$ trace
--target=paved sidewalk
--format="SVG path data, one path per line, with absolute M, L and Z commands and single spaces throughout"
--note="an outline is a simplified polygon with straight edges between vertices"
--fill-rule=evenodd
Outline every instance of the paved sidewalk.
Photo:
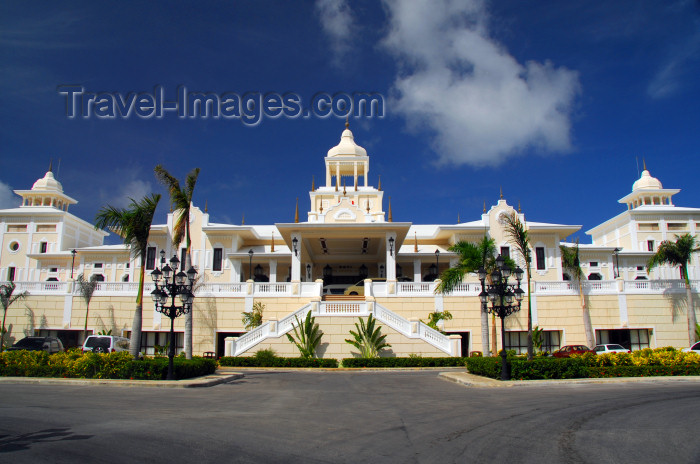
M 482 388 L 501 388 L 552 385 L 581 384 L 646 383 L 665 381 L 678 382 L 689 382 L 700 383 L 700 376 L 666 376 L 644 377 L 602 378 L 588 379 L 560 379 L 542 380 L 510 381 L 506 382 L 468 373 L 466 370 L 462 372 L 441 372 L 439 375 L 440 378 L 464 385 L 464 386 Z
M 33 384 L 56 385 L 80 385 L 87 386 L 98 385 L 128 387 L 182 388 L 210 387 L 216 385 L 233 381 L 244 377 L 244 374 L 228 369 L 218 369 L 215 373 L 211 375 L 196 378 L 171 381 L 159 380 L 131 380 L 109 379 L 91 379 L 57 378 L 19 377 L 0 377 L 0 384 Z

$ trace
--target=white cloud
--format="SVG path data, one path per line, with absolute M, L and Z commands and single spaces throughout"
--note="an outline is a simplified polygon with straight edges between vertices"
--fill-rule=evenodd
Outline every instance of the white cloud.
M 481 165 L 497 165 L 528 147 L 547 152 L 565 152 L 571 149 L 570 116 L 572 104 L 580 88 L 577 73 L 550 63 L 528 62 L 520 65 L 499 43 L 489 37 L 487 12 L 483 0 L 402 1 L 384 0 L 389 19 L 389 29 L 384 41 L 385 48 L 399 60 L 403 68 L 394 82 L 394 94 L 390 108 L 392 113 L 403 115 L 414 130 L 426 130 L 434 135 L 434 148 L 439 154 L 439 162 L 446 163 Z
M 132 199 L 139 201 L 144 197 L 151 194 L 153 192 L 153 188 L 150 183 L 142 180 L 134 179 L 124 185 L 118 195 L 113 198 L 113 206 L 125 207 L 130 204 Z
M 682 46 L 673 47 L 672 54 L 656 73 L 647 86 L 647 93 L 651 98 L 658 99 L 671 96 L 681 89 L 684 79 L 693 79 L 696 77 L 687 72 L 688 65 L 697 60 L 700 55 L 700 32 L 690 37 Z
M 330 45 L 334 56 L 333 61 L 334 65 L 339 66 L 350 49 L 350 44 L 352 40 L 353 18 L 347 0 L 317 0 L 315 7 L 325 34 L 330 38 Z
M 19 197 L 13 193 L 13 189 L 9 185 L 4 183 L 0 180 L 0 209 L 5 209 L 14 208 L 19 206 L 21 201 Z

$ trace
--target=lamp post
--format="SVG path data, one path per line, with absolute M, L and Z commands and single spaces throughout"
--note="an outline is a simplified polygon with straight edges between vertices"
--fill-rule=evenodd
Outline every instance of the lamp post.
M 391 236 L 388 240 L 390 248 L 390 256 L 393 256 L 394 247 L 395 239 L 392 237 Z
M 76 257 L 77 251 L 74 249 L 71 250 L 72 258 L 71 270 L 71 274 L 70 278 L 73 279 L 74 269 L 75 255 Z
M 439 260 L 440 250 L 438 249 L 437 248 L 435 252 L 436 260 L 436 275 L 439 275 Z
M 252 271 L 253 273 L 252 264 L 252 259 L 254 254 L 254 250 L 251 248 L 248 253 L 249 255 L 249 270 L 248 279 L 249 281 L 252 277 Z
M 619 266 L 618 255 L 619 251 L 622 251 L 618 248 L 613 249 L 613 255 L 615 260 L 614 271 L 614 277 L 616 280 L 619 276 Z
M 170 260 L 170 265 L 165 263 L 165 251 L 161 249 L 161 269 L 157 268 L 150 274 L 156 287 L 151 293 L 155 306 L 156 311 L 165 315 L 171 319 L 170 338 L 168 356 L 169 360 L 167 376 L 167 380 L 174 380 L 173 365 L 173 360 L 175 352 L 174 319 L 191 311 L 194 297 L 192 290 L 197 271 L 192 267 L 186 273 L 182 271 L 175 273 L 180 262 L 175 254 Z M 176 305 L 176 296 L 180 299 L 181 305 Z
M 520 310 L 524 292 L 521 288 L 521 280 L 523 276 L 523 270 L 518 267 L 512 271 L 500 254 L 496 260 L 496 268 L 491 272 L 490 276 L 491 284 L 486 284 L 487 273 L 483 267 L 478 270 L 478 277 L 481 283 L 482 290 L 479 295 L 483 310 L 487 310 L 501 319 L 501 339 L 502 346 L 501 355 L 502 359 L 501 368 L 501 380 L 510 380 L 510 374 L 507 362 L 507 356 L 505 346 L 505 318 L 511 314 Z M 514 274 L 517 284 L 512 284 L 508 282 L 512 272 Z M 488 301 L 491 300 L 491 307 L 488 309 Z

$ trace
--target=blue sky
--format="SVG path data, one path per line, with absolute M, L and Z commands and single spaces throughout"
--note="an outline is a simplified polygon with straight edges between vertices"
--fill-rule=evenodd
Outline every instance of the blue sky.
M 526 2 L 436 1 L 319 1 L 156 2 L 1 2 L 0 13 L 0 208 L 19 204 L 10 190 L 27 188 L 47 170 L 50 159 L 66 193 L 80 201 L 70 211 L 90 222 L 101 205 L 125 205 L 128 198 L 164 191 L 153 175 L 153 167 L 160 162 L 180 179 L 195 166 L 202 169 L 193 199 L 202 208 L 207 200 L 212 222 L 259 224 L 293 221 L 295 199 L 299 197 L 301 216 L 308 210 L 312 174 L 318 186 L 324 179 L 324 155 L 340 140 L 344 117 L 265 117 L 254 127 L 234 118 L 179 118 L 173 112 L 158 118 L 66 118 L 66 97 L 56 90 L 61 85 L 79 85 L 89 92 L 151 92 L 159 84 L 171 98 L 180 84 L 193 91 L 243 94 L 250 92 L 297 93 L 305 104 L 318 92 L 375 92 L 385 96 L 384 117 L 350 119 L 356 142 L 366 148 L 371 158 L 370 183 L 376 186 L 378 174 L 391 201 L 394 220 L 424 224 L 476 220 L 484 203 L 495 204 L 502 186 L 506 200 L 521 207 L 528 220 L 583 225 L 583 232 L 624 210 L 616 201 L 629 192 L 645 158 L 649 171 L 667 187 L 683 189 L 674 199 L 677 205 L 700 207 L 698 176 L 700 143 L 700 4 L 696 1 L 606 1 Z M 163 201 L 155 222 L 164 221 L 168 202 Z

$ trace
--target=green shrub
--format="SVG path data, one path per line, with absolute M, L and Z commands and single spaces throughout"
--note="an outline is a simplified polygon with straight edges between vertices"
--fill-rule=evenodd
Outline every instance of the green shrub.
M 585 361 L 581 358 L 570 358 L 538 357 L 530 361 L 523 359 L 514 359 L 510 362 L 511 366 L 511 379 L 516 380 L 557 379 L 562 379 L 583 378 L 588 377 L 588 369 Z
M 260 360 L 258 356 L 253 356 L 249 357 L 220 357 L 219 362 L 220 366 L 235 367 L 252 367 L 305 368 L 338 368 L 338 361 L 334 359 L 302 358 L 304 357 L 292 358 L 281 357 L 275 356 L 271 357 L 264 357 Z
M 470 373 L 496 379 L 500 379 L 501 375 L 501 357 L 470 357 L 465 359 L 465 363 L 467 368 Z
M 374 367 L 378 368 L 417 367 L 464 367 L 466 358 L 454 357 L 428 357 L 410 356 L 408 357 L 393 357 L 371 358 L 344 358 L 342 361 L 342 366 L 348 368 L 363 368 Z
M 89 352 L 84 354 L 77 351 L 71 351 L 49 355 L 45 352 L 13 351 L 0 354 L 0 375 L 5 376 L 116 379 L 159 380 L 167 376 L 167 358 L 145 358 L 141 360 L 134 360 L 128 352 L 120 352 L 104 354 L 100 354 Z M 217 364 L 215 360 L 194 357 L 191 361 L 181 358 L 174 358 L 174 374 L 177 380 L 211 374 L 216 370 Z

